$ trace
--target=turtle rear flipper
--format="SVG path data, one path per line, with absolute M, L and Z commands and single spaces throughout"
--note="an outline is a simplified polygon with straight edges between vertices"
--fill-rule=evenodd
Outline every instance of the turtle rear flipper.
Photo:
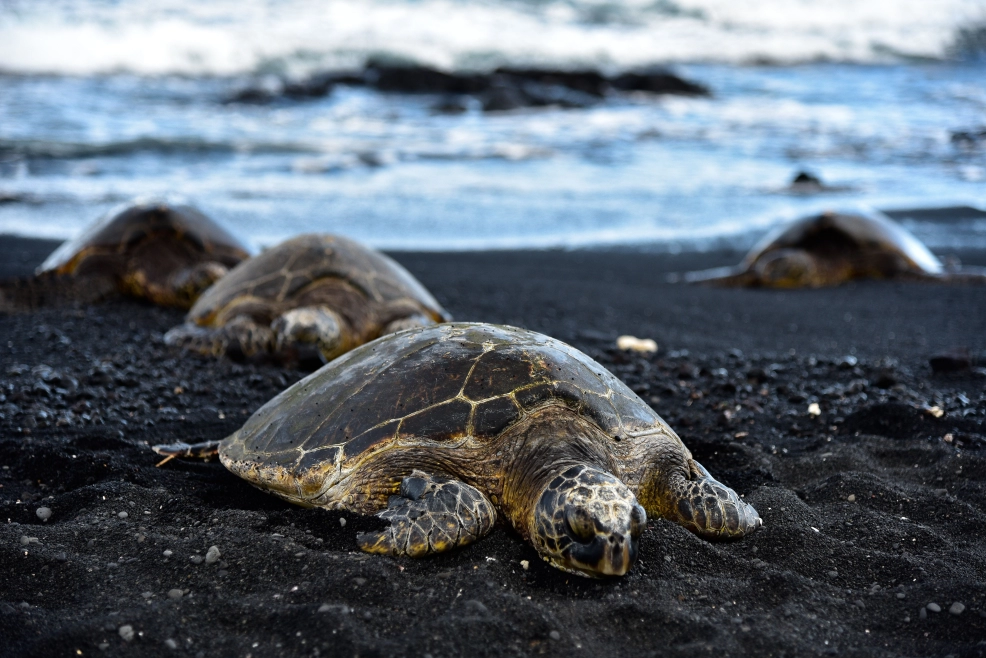
M 398 496 L 391 496 L 387 508 L 376 516 L 390 522 L 390 527 L 378 532 L 362 533 L 356 537 L 360 548 L 366 552 L 401 556 L 420 557 L 445 551 L 474 542 L 489 532 L 496 520 L 496 512 L 489 500 L 477 489 L 457 480 L 429 475 L 416 470 L 402 480 Z
M 672 475 L 668 484 L 667 495 L 671 498 L 666 502 L 673 520 L 706 539 L 724 539 L 739 538 L 762 526 L 762 520 L 754 508 L 739 498 L 736 492 L 715 480 L 702 465 L 689 458 L 690 471 L 688 480 L 680 475 Z
M 188 459 L 199 459 L 208 460 L 218 455 L 220 443 L 220 441 L 210 441 L 193 444 L 178 442 L 171 444 L 161 444 L 152 446 L 152 450 L 156 453 L 166 458 L 156 465 L 160 466 L 175 458 Z

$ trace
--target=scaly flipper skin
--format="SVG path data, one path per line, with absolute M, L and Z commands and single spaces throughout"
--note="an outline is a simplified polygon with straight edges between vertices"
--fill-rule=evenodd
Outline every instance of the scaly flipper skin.
M 182 442 L 178 442 L 171 444 L 163 444 L 152 446 L 152 450 L 156 453 L 166 458 L 156 465 L 160 466 L 175 458 L 184 459 L 199 459 L 208 460 L 218 456 L 219 451 L 220 441 L 210 441 L 193 444 L 189 444 Z
M 383 328 L 381 335 L 386 335 L 407 329 L 425 327 L 435 324 L 433 320 L 421 314 L 415 314 L 410 316 L 392 321 Z
M 169 345 L 179 347 L 208 356 L 221 356 L 225 355 L 247 358 L 269 353 L 275 339 L 274 331 L 269 327 L 257 323 L 245 316 L 238 316 L 225 325 L 214 328 L 201 327 L 187 322 L 171 329 L 164 336 L 165 343 Z
M 686 479 L 678 475 L 672 475 L 667 483 L 667 503 L 668 517 L 705 539 L 726 539 L 739 538 L 760 527 L 763 522 L 754 508 L 740 499 L 736 492 L 715 480 L 703 466 L 689 458 L 690 478 Z
M 427 474 L 416 470 L 402 480 L 398 496 L 391 496 L 387 508 L 376 515 L 392 524 L 381 532 L 361 533 L 357 538 L 360 549 L 372 553 L 418 557 L 442 552 L 474 542 L 489 532 L 496 520 L 496 511 L 488 499 L 476 489 L 460 481 Z

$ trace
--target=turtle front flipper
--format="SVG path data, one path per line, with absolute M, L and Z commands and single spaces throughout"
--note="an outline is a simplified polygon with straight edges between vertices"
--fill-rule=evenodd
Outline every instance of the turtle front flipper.
M 667 485 L 662 515 L 682 525 L 705 539 L 723 539 L 740 538 L 760 527 L 762 523 L 760 516 L 752 506 L 741 500 L 735 491 L 715 480 L 703 466 L 693 459 L 688 459 L 690 470 L 686 478 L 681 474 L 670 475 Z
M 274 343 L 275 335 L 271 328 L 257 323 L 245 316 L 238 316 L 223 326 L 212 328 L 199 326 L 190 322 L 173 328 L 165 334 L 164 339 L 166 344 L 196 352 L 208 356 L 220 356 L 227 355 L 234 358 L 248 358 L 271 353 Z
M 388 507 L 378 514 L 380 518 L 389 521 L 391 525 L 382 531 L 358 534 L 357 540 L 361 549 L 366 552 L 399 556 L 422 557 L 469 544 L 484 536 L 493 526 L 496 520 L 496 512 L 492 504 L 480 491 L 458 480 L 430 475 L 416 470 L 402 480 L 398 495 L 390 497 Z
M 726 287 L 752 287 L 759 283 L 757 274 L 744 267 L 718 267 L 711 269 L 680 274 L 669 275 L 669 282 L 675 283 L 679 281 L 692 284 L 705 284 Z

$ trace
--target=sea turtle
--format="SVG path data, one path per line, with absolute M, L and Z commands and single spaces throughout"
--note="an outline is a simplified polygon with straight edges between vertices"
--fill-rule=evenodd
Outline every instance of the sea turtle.
M 157 304 L 189 308 L 202 291 L 249 255 L 247 248 L 223 228 L 196 209 L 187 205 L 173 205 L 160 201 L 134 203 L 105 215 L 85 229 L 79 236 L 60 245 L 37 269 L 33 278 L 27 281 L 7 282 L 0 291 L 5 303 L 0 305 L 14 308 L 36 306 L 54 302 L 91 301 L 116 293 L 143 298 Z
M 390 524 L 385 530 L 357 535 L 358 546 L 371 553 L 424 556 L 468 544 L 484 536 L 498 519 L 510 525 L 550 563 L 563 570 L 588 576 L 623 575 L 632 567 L 648 516 L 670 519 L 706 539 L 738 538 L 762 525 L 759 515 L 734 492 L 711 477 L 659 415 L 598 362 L 558 340 L 528 330 L 485 324 L 451 323 L 394 333 L 357 348 L 296 383 L 263 406 L 237 431 L 220 442 L 154 446 L 159 455 L 186 457 L 217 455 L 228 469 L 258 487 L 299 505 L 377 515 Z
M 344 237 L 325 234 L 307 234 L 290 239 L 235 267 L 224 279 L 203 294 L 187 314 L 185 324 L 168 331 L 165 342 L 211 356 L 258 357 L 273 356 L 282 360 L 324 362 L 381 335 L 413 326 L 422 326 L 449 320 L 450 316 L 421 284 L 399 264 L 383 254 Z
M 685 274 L 684 281 L 736 286 L 786 288 L 830 286 L 861 278 L 902 278 L 933 281 L 986 281 L 983 274 L 975 271 L 947 272 L 940 261 L 912 233 L 878 212 L 843 214 L 830 211 L 797 220 L 768 234 L 747 255 L 737 267 L 727 267 Z

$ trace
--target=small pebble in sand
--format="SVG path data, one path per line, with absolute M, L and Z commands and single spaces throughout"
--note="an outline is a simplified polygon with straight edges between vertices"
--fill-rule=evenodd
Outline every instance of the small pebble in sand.
M 190 561 L 194 564 L 201 564 L 204 560 L 204 558 L 200 555 L 193 555 L 190 557 Z
M 178 650 L 178 643 L 173 639 L 169 638 L 164 641 L 165 646 L 172 650 Z
M 221 552 L 217 546 L 213 545 L 208 550 L 205 559 L 206 564 L 213 564 L 217 562 L 221 556 Z
M 652 339 L 640 338 L 630 335 L 622 335 L 617 338 L 616 344 L 618 349 L 623 350 L 627 350 L 646 353 L 658 351 L 658 344 Z
M 838 577 L 839 573 L 835 570 L 831 570 L 827 572 L 828 577 L 833 579 Z
M 941 607 L 936 603 L 932 602 L 926 605 L 927 610 L 937 613 L 941 611 Z
M 347 522 L 348 521 L 344 518 L 340 518 L 339 521 L 339 523 L 341 527 L 345 527 Z
M 143 592 L 141 596 L 145 599 L 149 599 L 153 597 L 153 593 L 148 591 L 149 592 Z
M 122 511 L 117 514 L 118 518 L 123 519 L 127 519 L 129 515 L 127 511 Z
M 52 514 L 52 510 L 47 507 L 41 507 L 36 510 L 36 515 L 41 521 L 45 522 L 51 518 Z
M 522 569 L 526 571 L 529 570 L 529 564 L 530 564 L 528 560 L 521 560 L 520 563 Z
M 902 592 L 898 592 L 896 595 L 896 598 L 901 600 L 905 598 L 906 598 L 906 594 Z
M 924 607 L 919 610 L 919 619 L 923 620 L 927 619 L 927 611 Z
M 855 502 L 856 498 L 857 497 L 853 494 L 851 494 L 847 497 L 847 501 L 850 502 Z
M 37 537 L 30 537 L 23 534 L 20 538 L 20 543 L 22 546 L 26 546 L 30 544 L 38 544 L 40 543 Z
M 948 611 L 954 615 L 960 615 L 965 609 L 965 605 L 960 602 L 954 602 L 950 607 Z
M 167 596 L 169 599 L 176 600 L 181 599 L 183 595 L 183 590 L 177 588 L 173 588 L 167 592 Z
M 125 641 L 129 642 L 133 640 L 135 635 L 132 625 L 123 625 L 119 627 L 118 632 L 121 638 Z
M 561 639 L 561 635 L 557 630 L 553 630 L 549 633 L 549 637 L 553 640 L 557 641 Z
M 814 402 L 809 405 L 807 411 L 809 415 L 813 416 L 817 416 L 821 415 L 821 410 L 819 404 Z

